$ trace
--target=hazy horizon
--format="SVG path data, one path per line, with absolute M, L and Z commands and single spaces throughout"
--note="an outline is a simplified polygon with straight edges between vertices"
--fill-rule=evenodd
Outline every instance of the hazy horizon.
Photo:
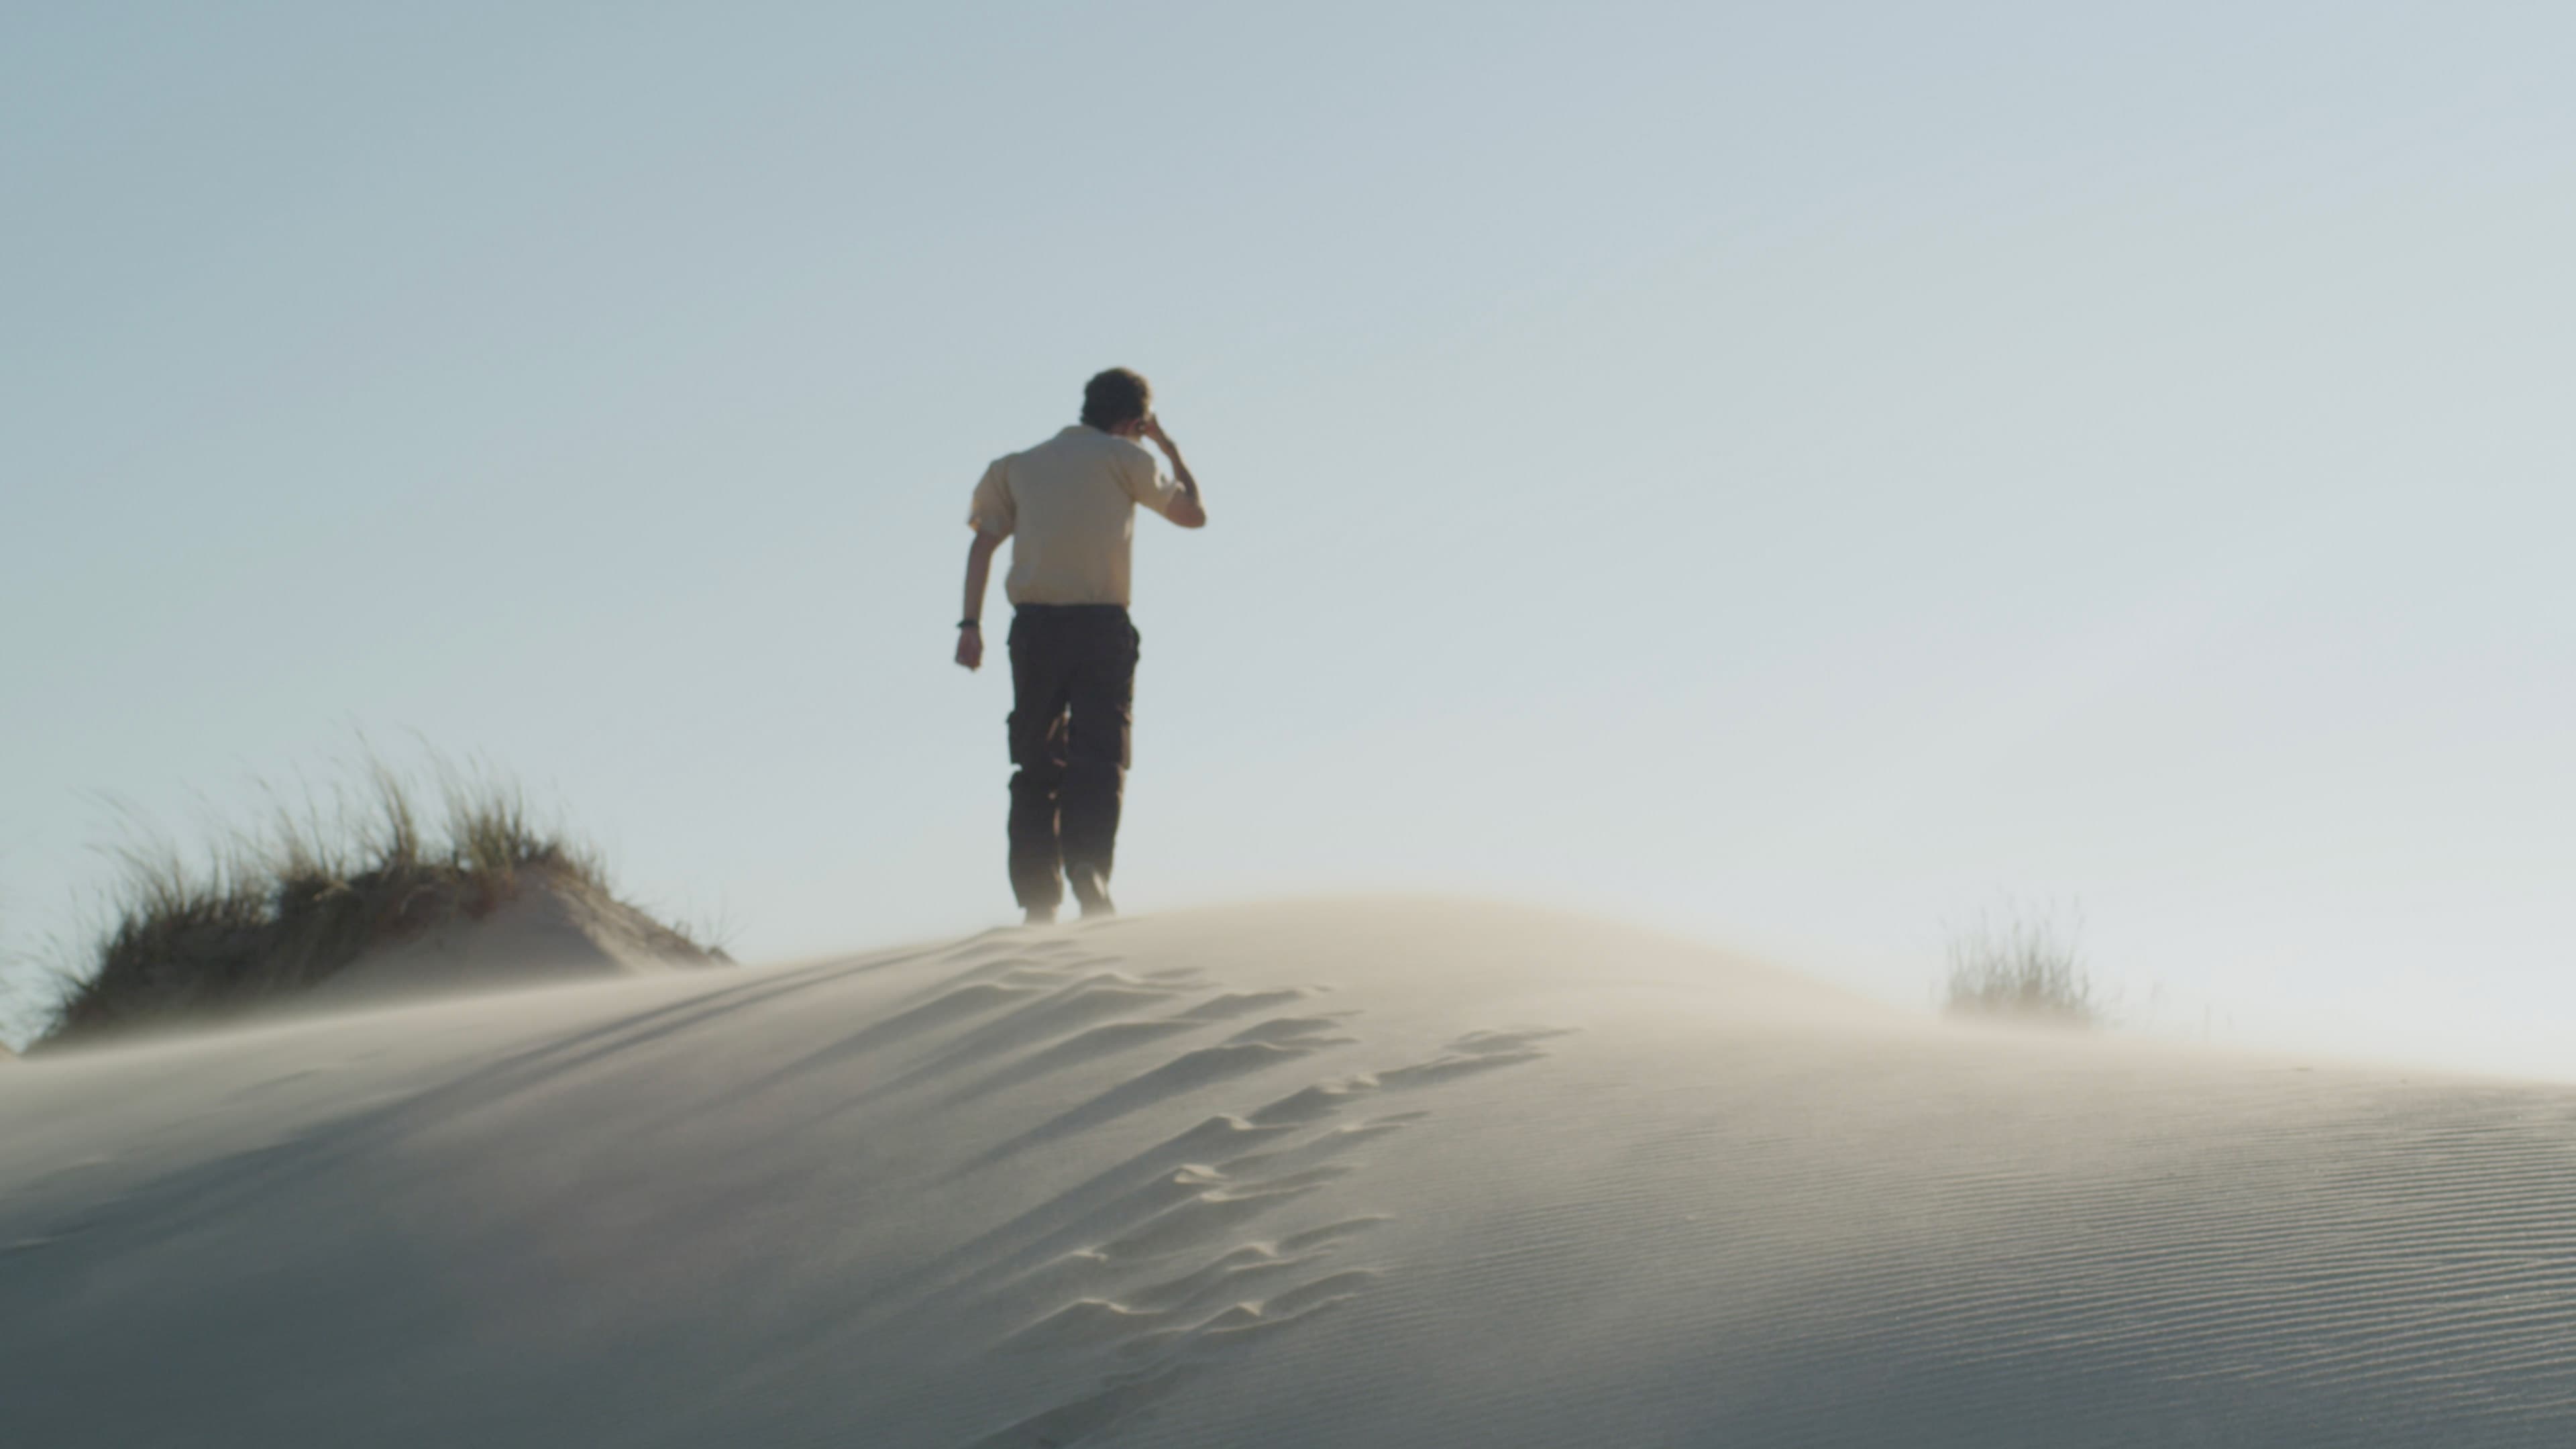
M 983 464 L 1069 422 L 1090 371 L 1136 366 L 1209 491 L 1203 535 L 1139 522 L 1139 721 L 1117 885 L 1129 910 L 1356 889 L 1460 893 L 1575 907 L 1731 944 L 1889 999 L 1929 1001 L 1947 921 L 2015 897 L 2082 904 L 2093 963 L 2151 1029 L 2462 1066 L 2572 1074 L 2576 580 L 2559 560 L 2576 446 L 2556 424 L 2576 334 L 2576 105 L 2557 75 L 2576 17 L 2496 5 L 2057 7 L 1330 7 L 1284 15 L 1142 5 L 917 13 L 781 4 L 653 16 L 470 6 L 394 14 L 283 4 L 17 15 L 0 22 L 0 284 L 9 422 L 0 432 L 0 717 L 0 950 L 75 931 L 119 800 L 179 831 L 248 804 L 250 780 L 326 779 L 357 736 L 493 760 L 598 845 L 639 902 L 739 921 L 737 955 L 767 958 L 974 930 L 1012 916 L 1002 865 L 1004 677 L 949 664 L 967 496 Z

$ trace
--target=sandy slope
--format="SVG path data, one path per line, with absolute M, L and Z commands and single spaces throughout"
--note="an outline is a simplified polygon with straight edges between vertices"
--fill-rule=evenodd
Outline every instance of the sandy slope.
M 1438 904 L 1216 910 L 775 969 L 543 990 L 28 1064 L 0 1081 L 0 1437 L 36 1445 L 1564 1446 L 1569 1445 L 2455 1445 L 2576 1443 L 2576 1091 L 1937 1028 L 1699 948 L 1583 922 Z
M 703 968 L 717 961 L 690 941 L 582 879 L 560 876 L 526 879 L 509 899 L 486 915 L 451 921 L 426 933 L 371 951 L 296 996 L 281 999 L 273 1009 L 294 1009 L 317 1002 L 336 1008 L 428 995 L 504 989 L 584 979 Z

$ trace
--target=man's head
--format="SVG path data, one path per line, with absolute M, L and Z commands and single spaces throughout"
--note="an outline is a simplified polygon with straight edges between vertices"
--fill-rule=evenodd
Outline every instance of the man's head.
M 1151 412 L 1151 388 L 1143 377 L 1129 368 L 1111 368 L 1092 377 L 1086 386 L 1080 423 L 1119 436 L 1133 438 L 1140 434 L 1144 422 Z

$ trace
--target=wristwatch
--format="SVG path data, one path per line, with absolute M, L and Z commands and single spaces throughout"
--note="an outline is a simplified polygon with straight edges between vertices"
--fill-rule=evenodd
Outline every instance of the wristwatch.
M 961 621 L 958 626 L 961 629 L 980 629 L 980 622 L 975 619 L 967 619 Z

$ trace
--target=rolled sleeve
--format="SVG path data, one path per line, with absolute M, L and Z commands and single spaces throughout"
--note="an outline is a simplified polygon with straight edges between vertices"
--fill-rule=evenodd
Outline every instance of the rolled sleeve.
M 974 491 L 967 523 L 977 532 L 998 538 L 1010 536 L 1016 525 L 1016 507 L 1008 487 L 1006 457 L 989 465 Z

